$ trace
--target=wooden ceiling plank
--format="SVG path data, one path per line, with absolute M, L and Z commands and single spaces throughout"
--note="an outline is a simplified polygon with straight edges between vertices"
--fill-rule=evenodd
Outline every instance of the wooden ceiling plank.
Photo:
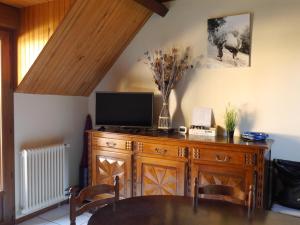
M 17 92 L 48 94 L 73 95 L 75 96 L 80 95 L 88 96 L 107 72 L 135 35 L 153 13 L 139 4 L 131 0 L 89 0 L 87 5 L 85 0 L 77 0 L 70 11 L 51 38 L 17 89 Z
M 135 0 L 135 1 L 144 6 L 150 10 L 154 12 L 163 17 L 168 13 L 169 9 L 163 4 L 159 1 L 155 0 Z
M 58 75 L 67 73 L 72 74 L 88 73 L 88 71 L 81 71 L 82 69 L 85 70 L 87 69 L 84 66 L 85 63 L 89 64 L 93 63 L 90 60 L 86 61 L 87 55 L 91 57 L 91 50 L 96 49 L 92 45 L 89 49 L 86 45 L 90 45 L 91 41 L 92 40 L 86 39 L 92 36 L 86 34 L 91 33 L 91 29 L 94 28 L 90 26 L 86 26 L 85 22 L 78 25 L 78 30 L 74 30 L 73 33 L 78 35 L 69 36 L 68 42 L 75 43 L 76 39 L 85 40 L 73 50 L 72 54 L 74 57 L 70 64 L 66 64 L 65 68 L 57 73 Z M 62 78 L 57 88 L 62 92 L 66 89 L 70 90 L 78 89 L 77 83 L 84 82 L 80 78 L 85 76 L 77 76 L 73 75 L 74 78 L 71 83 L 70 81 Z M 91 21 L 97 22 L 96 18 L 101 15 L 92 15 L 93 8 L 89 8 L 84 19 L 81 21 L 93 20 Z M 105 24 L 105 21 L 100 18 L 100 22 Z M 85 54 L 81 54 L 82 51 L 89 52 Z M 109 12 L 104 12 L 100 12 L 104 14 L 109 14 Z M 89 7 L 89 5 L 86 6 Z M 59 76 L 62 77 L 64 76 Z
M 112 51 L 104 44 L 109 40 L 106 40 L 106 38 L 101 38 L 101 32 L 97 34 L 96 34 L 95 38 L 99 40 L 99 42 L 97 42 L 96 46 L 90 46 L 90 50 L 88 56 L 83 60 L 88 61 L 91 59 L 94 59 L 94 62 L 87 72 L 88 73 L 92 71 L 97 69 L 98 67 L 102 68 L 106 65 L 110 65 L 112 56 L 111 55 Z M 122 26 L 124 27 L 119 27 L 118 29 L 114 28 L 114 30 L 109 30 L 111 27 L 109 23 L 105 23 L 100 26 L 102 26 L 101 30 L 105 29 L 109 33 L 112 35 L 114 33 L 119 32 L 119 36 L 123 36 L 124 31 L 122 30 L 126 30 L 129 28 Z M 120 8 L 115 8 L 115 10 L 110 14 L 108 15 L 112 18 L 115 18 L 115 22 L 118 23 L 127 18 L 121 17 L 119 17 L 116 12 L 117 12 L 122 9 Z M 116 40 L 112 40 L 111 45 L 117 45 Z M 96 49 L 100 49 L 98 48 L 102 48 L 101 54 L 100 52 Z M 91 88 L 87 87 L 86 90 L 82 93 L 84 93 Z M 105 60 L 98 60 L 100 57 Z M 79 72 L 84 72 L 80 70 L 79 70 Z M 100 54 L 103 56 L 98 55 Z M 86 79 L 85 81 L 82 82 L 86 82 Z
M 102 39 L 101 37 L 101 33 L 95 38 L 101 41 L 97 42 L 97 46 L 91 50 L 89 55 L 85 60 L 89 60 L 88 57 L 92 56 L 90 57 L 96 59 L 95 63 L 90 67 L 89 71 L 86 72 L 88 73 L 97 70 L 97 68 L 101 68 L 101 72 L 98 72 L 99 76 L 96 76 L 100 78 L 98 78 L 90 80 L 85 80 L 81 82 L 84 83 L 98 84 L 99 82 L 110 68 L 110 64 L 111 66 L 119 56 L 124 49 L 120 49 L 120 53 L 117 53 L 111 54 L 112 52 L 109 47 L 104 44 L 109 40 Z M 132 31 L 127 28 L 123 26 L 115 30 L 110 31 L 111 34 L 118 32 L 120 33 L 119 37 L 120 37 L 129 36 L 125 34 L 127 30 L 131 33 Z M 89 85 L 85 87 L 87 88 L 82 88 L 83 90 L 82 95 L 89 95 L 96 86 L 94 85 Z M 117 13 L 115 15 L 114 13 L 110 15 L 113 18 L 115 18 L 120 21 L 114 21 L 118 23 L 126 19 L 125 16 L 121 17 L 118 17 Z M 100 57 L 98 52 L 97 49 L 101 48 L 102 45 L 102 49 L 103 54 L 102 58 L 103 59 L 98 62 L 97 62 L 99 58 Z M 110 44 L 116 45 L 120 41 L 117 39 L 112 43 Z M 106 24 L 106 27 L 109 28 L 111 27 L 110 24 Z M 153 13 L 149 13 L 149 18 L 150 16 Z M 113 11 L 117 12 L 118 10 Z M 104 45 L 105 47 L 104 49 L 103 47 Z M 126 13 L 123 14 L 126 15 Z M 124 45 L 127 46 L 127 44 Z M 79 72 L 81 72 L 80 69 Z M 101 64 L 98 63 L 100 62 Z
M 110 65 L 112 65 L 117 59 L 133 38 L 140 28 L 133 30 L 129 30 L 128 28 L 123 26 L 122 28 L 118 28 L 118 30 L 115 30 L 111 31 L 112 33 L 119 32 L 120 34 L 121 35 L 117 36 L 123 40 L 118 39 L 114 40 L 116 46 L 119 42 L 124 41 L 124 46 L 120 47 L 119 52 L 112 54 L 108 45 L 103 51 L 106 54 L 102 56 L 102 60 L 98 60 L 101 64 L 102 65 L 98 65 L 98 63 L 94 63 L 95 67 L 94 69 L 98 70 L 97 74 L 99 74 L 99 76 L 95 76 L 91 82 L 93 84 L 97 84 L 95 85 L 90 85 L 84 94 L 85 95 L 89 95 L 101 80 L 111 67 Z M 141 22 L 138 26 L 138 27 L 142 27 L 144 24 L 152 14 L 149 10 L 148 16 L 143 20 Z M 119 17 L 119 22 L 120 22 L 126 19 L 126 18 Z M 126 32 L 130 32 L 130 34 L 134 31 L 134 35 L 129 35 L 126 34 Z M 130 36 L 125 42 L 123 37 L 127 37 Z M 104 42 L 101 46 L 105 46 L 105 42 L 108 40 L 103 40 Z M 141 16 L 145 16 L 143 15 L 138 15 L 135 17 L 139 18 Z M 95 58 L 99 59 L 99 53 Z M 112 15 L 112 17 L 117 17 L 117 15 Z M 125 16 L 128 13 L 124 13 Z M 127 12 L 130 13 L 132 12 Z
M 46 92 L 48 88 L 52 88 L 51 82 L 48 81 L 52 81 L 50 80 L 43 80 L 45 81 L 41 80 L 39 81 L 42 82 L 47 82 L 48 83 L 49 82 L 49 84 L 46 88 L 45 86 L 45 90 Z M 38 92 L 38 88 L 40 84 L 38 83 L 34 83 L 34 84 L 37 89 Z M 53 70 L 55 71 L 53 72 L 58 72 L 60 68 L 58 67 Z M 40 72 L 42 73 L 45 72 L 41 70 Z M 53 78 L 54 77 L 49 77 L 49 79 Z M 47 64 L 45 64 L 45 67 L 47 67 Z M 54 75 L 57 73 L 52 74 Z M 57 71 L 54 70 L 56 69 Z
M 59 5 L 64 6 L 64 13 L 68 11 L 72 6 L 72 4 L 64 4 L 66 0 L 56 0 L 45 3 L 31 6 L 20 9 L 21 13 L 21 19 L 20 30 L 18 38 L 18 84 L 21 81 L 28 71 L 42 50 L 57 27 L 54 27 L 54 21 L 59 11 L 54 9 L 54 3 Z M 31 34 L 34 33 L 34 35 Z
M 96 32 L 98 27 L 102 27 L 102 29 L 110 25 L 105 22 L 105 17 L 112 15 L 114 13 L 110 13 L 116 6 L 116 2 L 113 4 L 108 4 L 106 8 L 105 5 L 99 6 L 103 9 L 100 14 L 96 15 L 88 16 L 89 12 L 83 21 L 89 20 L 94 22 L 91 23 L 98 24 L 93 26 L 85 26 L 85 23 L 82 24 L 81 32 L 78 32 L 82 35 L 81 39 L 84 40 L 77 48 L 74 53 L 76 57 L 74 61 L 75 66 L 79 68 L 75 71 L 73 70 L 74 66 L 72 64 L 69 72 L 74 74 L 75 73 L 89 73 L 94 64 L 92 60 L 95 58 L 95 52 L 97 53 L 99 48 L 93 44 L 93 40 L 90 39 L 93 38 L 99 40 L 97 44 L 101 43 L 104 38 L 98 37 Z M 62 81 L 61 85 L 62 87 L 66 86 L 69 88 L 77 88 L 83 84 L 81 83 L 85 83 L 86 77 L 84 76 L 76 76 L 76 80 L 71 83 L 70 82 Z M 84 66 L 84 64 L 90 64 L 90 68 L 87 70 Z M 89 7 L 88 11 L 91 12 L 95 9 Z M 81 54 L 84 50 L 85 54 Z M 101 32 L 100 34 L 102 37 L 103 35 Z M 91 35 L 85 35 L 89 33 Z M 106 45 L 102 45 L 102 47 L 104 46 Z
M 137 27 L 139 28 L 129 31 L 131 34 L 128 38 L 127 40 L 123 38 L 122 37 L 123 45 L 118 47 L 120 48 L 115 53 L 110 56 L 104 55 L 102 61 L 102 66 L 99 66 L 95 68 L 97 72 L 95 72 L 99 75 L 94 77 L 91 83 L 95 85 L 90 85 L 84 94 L 86 96 L 88 96 L 94 89 L 97 85 L 103 78 L 117 59 L 125 49 L 133 38 L 134 38 L 136 34 L 144 24 L 150 17 L 152 14 L 152 12 L 148 11 L 148 15 L 145 16 L 143 11 L 143 15 L 141 15 L 137 16 L 137 21 L 140 16 L 144 17 L 144 20 L 141 20 L 139 25 Z M 110 53 L 109 48 L 106 53 Z M 121 35 L 119 36 L 123 36 L 125 35 Z M 125 17 L 124 20 L 126 19 Z
M 138 32 L 141 27 L 145 26 L 144 25 L 151 16 L 152 14 L 149 10 L 148 16 L 143 19 L 145 20 L 140 21 L 140 24 L 138 25 L 139 29 L 136 30 L 134 35 L 127 39 L 126 43 L 120 48 L 119 52 L 113 56 L 110 63 L 108 63 L 108 65 L 113 64 L 119 57 Z M 108 66 L 106 67 L 104 66 L 102 67 L 98 67 L 97 75 L 98 73 L 99 75 L 100 76 L 95 76 L 93 81 L 90 83 L 97 84 L 93 86 L 91 85 L 88 90 L 84 93 L 84 96 L 88 96 L 96 87 L 97 85 L 103 78 L 110 69 L 112 67 Z
M 53 73 L 48 76 L 46 75 L 49 69 L 48 63 L 51 62 L 55 65 L 50 69 L 59 71 L 61 69 L 58 65 L 66 58 L 62 57 L 55 57 L 56 52 L 60 50 L 61 52 L 65 51 L 68 46 L 63 44 L 65 42 L 66 37 L 72 26 L 72 24 L 76 23 L 76 19 L 72 17 L 65 23 L 63 30 L 57 28 L 57 30 L 54 34 L 60 37 L 60 41 L 52 41 L 53 35 L 50 39 L 49 42 L 52 42 L 51 47 L 47 42 L 47 44 L 40 54 L 40 55 L 34 63 L 22 81 L 16 91 L 20 90 L 19 88 L 22 84 L 27 82 L 28 86 L 25 91 L 26 93 L 30 89 L 29 93 L 46 93 L 54 88 L 55 88 L 55 83 L 52 87 L 52 82 L 58 75 L 58 73 Z M 83 3 L 79 5 L 79 7 L 74 8 L 74 12 L 75 16 L 79 16 L 83 6 L 88 2 L 82 1 L 79 0 L 79 2 Z M 30 74 L 36 74 L 32 76 Z M 73 11 L 73 8 L 70 10 Z

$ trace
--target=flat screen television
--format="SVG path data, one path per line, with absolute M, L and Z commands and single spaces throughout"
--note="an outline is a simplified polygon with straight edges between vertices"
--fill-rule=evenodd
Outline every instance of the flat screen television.
M 153 93 L 145 92 L 96 92 L 96 125 L 107 126 L 112 126 L 135 127 L 152 127 L 153 123 Z

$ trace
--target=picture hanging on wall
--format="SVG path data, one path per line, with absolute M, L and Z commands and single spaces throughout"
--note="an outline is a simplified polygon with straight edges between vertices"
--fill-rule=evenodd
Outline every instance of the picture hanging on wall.
M 251 18 L 250 13 L 244 14 L 208 19 L 208 32 L 207 67 L 212 68 L 237 67 L 246 67 L 250 66 L 251 36 Z

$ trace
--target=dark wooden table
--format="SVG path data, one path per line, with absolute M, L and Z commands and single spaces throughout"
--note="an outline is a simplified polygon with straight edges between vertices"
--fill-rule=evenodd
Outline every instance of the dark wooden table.
M 107 206 L 100 209 L 90 218 L 88 225 L 242 225 L 249 224 L 258 225 L 262 224 L 267 225 L 300 225 L 300 218 L 290 216 L 263 210 L 259 210 L 255 211 L 249 220 L 247 216 L 247 210 L 245 207 L 224 202 L 209 200 L 201 200 L 197 209 L 194 209 L 193 204 L 193 199 L 189 197 L 173 196 L 145 196 L 141 197 L 135 197 L 119 201 L 114 211 L 112 206 Z

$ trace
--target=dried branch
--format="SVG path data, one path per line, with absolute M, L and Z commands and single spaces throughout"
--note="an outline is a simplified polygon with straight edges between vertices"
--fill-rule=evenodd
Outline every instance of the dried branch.
M 175 88 L 176 85 L 182 77 L 189 69 L 193 68 L 193 66 L 190 62 L 190 48 L 186 48 L 182 55 L 177 48 L 173 48 L 170 52 L 164 52 L 161 50 L 155 50 L 152 54 L 148 51 L 144 53 L 145 64 L 147 64 L 153 73 L 153 77 L 154 81 L 162 95 L 165 101 L 167 100 L 170 94 L 171 90 Z

